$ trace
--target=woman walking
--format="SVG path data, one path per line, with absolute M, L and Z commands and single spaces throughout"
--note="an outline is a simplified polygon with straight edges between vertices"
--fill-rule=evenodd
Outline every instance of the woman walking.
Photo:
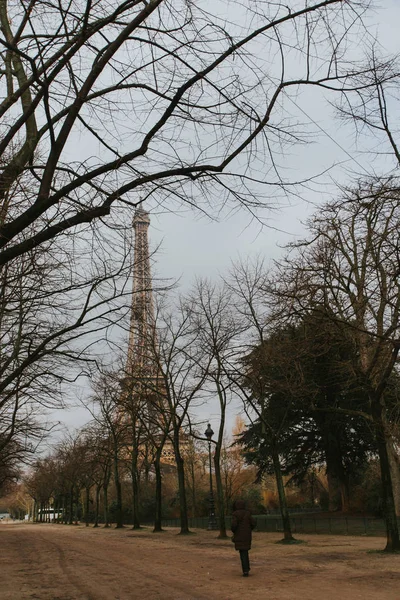
M 251 548 L 252 535 L 252 531 L 256 525 L 256 521 L 252 516 L 249 510 L 246 509 L 245 501 L 241 500 L 237 500 L 233 507 L 234 511 L 232 514 L 231 529 L 234 534 L 232 540 L 235 544 L 235 550 L 239 551 L 244 578 L 248 576 L 250 571 L 249 552 Z

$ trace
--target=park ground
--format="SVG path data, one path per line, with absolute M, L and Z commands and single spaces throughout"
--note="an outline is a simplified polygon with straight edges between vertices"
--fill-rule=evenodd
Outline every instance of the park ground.
M 200 530 L 189 536 L 177 536 L 178 530 L 172 528 L 163 533 L 155 534 L 147 528 L 137 532 L 127 528 L 121 530 L 50 524 L 0 523 L 0 600 L 215 600 L 371 600 L 400 600 L 400 556 L 377 552 L 384 547 L 384 538 L 346 536 L 302 535 L 303 544 L 288 546 L 275 543 L 281 538 L 278 533 L 254 533 L 250 577 L 242 578 L 239 558 L 230 540 L 217 540 L 215 532 Z

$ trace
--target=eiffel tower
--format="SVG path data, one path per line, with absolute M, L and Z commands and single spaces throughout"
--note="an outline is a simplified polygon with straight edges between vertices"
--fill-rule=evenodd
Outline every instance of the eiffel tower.
M 157 416 L 156 403 L 163 403 L 164 387 L 159 367 L 158 344 L 155 317 L 152 280 L 150 264 L 148 233 L 150 222 L 149 213 L 142 208 L 137 208 L 133 220 L 133 226 L 135 234 L 132 297 L 128 348 L 124 382 L 125 394 L 129 390 L 131 394 L 137 395 L 138 401 L 141 405 L 142 416 L 147 416 L 150 428 L 157 439 Z M 162 453 L 162 462 L 171 464 L 175 463 L 173 450 L 170 443 L 166 441 Z M 143 402 L 143 398 L 148 398 L 147 402 Z
M 150 223 L 149 213 L 139 207 L 135 212 L 133 220 L 133 227 L 135 232 L 133 281 L 131 311 L 128 350 L 126 369 L 127 373 L 134 373 L 150 379 L 156 375 L 155 368 L 155 356 L 156 340 L 154 306 L 148 242 L 148 230 Z

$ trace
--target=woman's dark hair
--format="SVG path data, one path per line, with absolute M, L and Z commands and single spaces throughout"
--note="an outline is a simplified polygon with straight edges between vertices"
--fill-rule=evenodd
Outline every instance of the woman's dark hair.
M 232 509 L 233 511 L 246 509 L 246 504 L 244 500 L 240 499 L 236 499 L 233 503 Z

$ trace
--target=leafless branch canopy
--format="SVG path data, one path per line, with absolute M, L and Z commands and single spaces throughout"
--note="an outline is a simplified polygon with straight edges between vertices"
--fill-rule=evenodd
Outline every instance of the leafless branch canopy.
M 353 73 L 344 59 L 353 30 L 358 32 L 366 3 L 335 0 L 276 2 L 219 2 L 212 10 L 207 2 L 155 0 L 127 0 L 113 4 L 107 0 L 62 2 L 10 0 L 2 2 L 0 10 L 2 62 L 0 77 L 2 88 L 0 144 L 1 167 L 0 182 L 0 265 L 68 231 L 80 230 L 88 223 L 107 217 L 110 224 L 130 206 L 137 206 L 145 197 L 170 208 L 175 199 L 209 210 L 230 199 L 253 208 L 265 203 L 269 195 L 263 184 L 274 184 L 274 194 L 288 182 L 280 172 L 276 158 L 287 146 L 305 139 L 300 127 L 288 113 L 285 99 L 305 86 L 342 91 Z

